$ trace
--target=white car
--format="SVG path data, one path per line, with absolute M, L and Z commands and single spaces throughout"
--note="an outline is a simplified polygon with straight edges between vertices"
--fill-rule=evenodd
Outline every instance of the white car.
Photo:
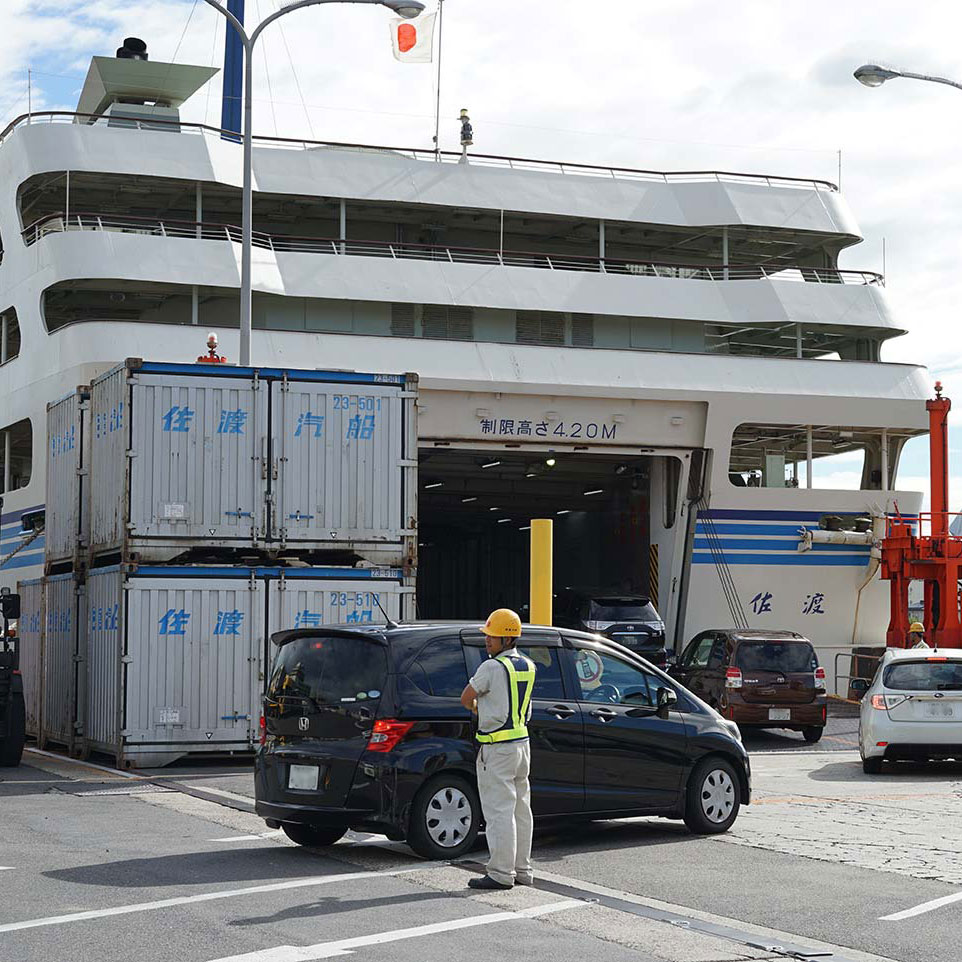
M 909 649 L 888 649 L 862 699 L 859 729 L 859 745 L 864 771 L 869 774 L 881 773 L 883 760 L 953 758 L 962 761 L 962 649 L 913 648 Z

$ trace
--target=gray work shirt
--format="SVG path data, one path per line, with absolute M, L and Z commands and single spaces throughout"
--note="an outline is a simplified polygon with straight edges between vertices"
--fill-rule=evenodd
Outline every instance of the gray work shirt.
M 506 668 L 494 658 L 487 658 L 468 682 L 477 694 L 478 714 L 478 728 L 481 733 L 493 732 L 503 727 L 508 720 L 510 708 L 509 677 Z M 526 721 L 530 721 L 531 709 L 530 703 Z

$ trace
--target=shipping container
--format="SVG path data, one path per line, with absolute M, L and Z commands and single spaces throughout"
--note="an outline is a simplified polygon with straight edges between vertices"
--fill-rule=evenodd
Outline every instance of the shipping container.
M 89 389 L 81 386 L 68 396 L 47 405 L 46 492 L 45 525 L 45 563 L 48 573 L 57 565 L 76 565 L 82 558 L 89 534 L 89 517 L 85 475 L 88 438 Z
M 53 743 L 75 753 L 83 748 L 83 721 L 85 713 L 86 688 L 85 679 L 86 660 L 85 656 L 86 634 L 84 630 L 84 587 L 73 573 L 65 573 L 44 578 L 44 636 L 42 648 L 42 717 L 39 741 L 41 748 Z
M 131 359 L 90 384 L 90 553 L 95 562 L 161 563 L 215 556 L 226 549 L 267 558 L 281 550 L 331 558 L 352 555 L 375 563 L 414 566 L 416 551 L 416 376 L 243 368 L 182 364 L 154 364 Z
M 26 729 L 28 736 L 39 739 L 42 715 L 42 650 L 44 634 L 44 589 L 43 578 L 20 581 L 17 588 L 21 601 L 21 613 L 18 622 L 18 660 L 23 682 L 26 713 Z
M 256 744 L 269 632 L 281 627 L 312 627 L 339 621 L 354 623 L 384 621 L 377 603 L 395 620 L 413 604 L 413 587 L 404 580 L 400 569 L 172 567 L 141 567 L 134 570 L 116 566 L 90 570 L 88 579 L 86 736 L 88 747 L 114 755 L 120 763 L 132 766 L 161 766 L 189 754 L 247 752 Z

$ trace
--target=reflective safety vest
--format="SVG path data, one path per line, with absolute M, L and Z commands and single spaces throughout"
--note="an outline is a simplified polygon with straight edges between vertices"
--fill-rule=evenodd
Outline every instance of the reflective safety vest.
M 490 732 L 478 732 L 476 738 L 481 744 L 508 742 L 528 739 L 527 721 L 535 678 L 535 665 L 526 657 L 518 653 L 510 654 L 502 653 L 494 659 L 504 667 L 507 673 L 509 700 L 509 711 L 505 723 L 497 730 Z

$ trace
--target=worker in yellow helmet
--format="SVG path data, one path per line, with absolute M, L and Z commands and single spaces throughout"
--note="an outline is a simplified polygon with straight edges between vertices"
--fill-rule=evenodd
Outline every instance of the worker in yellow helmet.
M 912 623 L 909 627 L 907 642 L 907 647 L 912 648 L 928 647 L 926 643 L 924 633 L 925 631 L 923 623 L 917 621 Z
M 529 787 L 530 751 L 527 726 L 531 713 L 531 703 L 536 671 L 534 663 L 515 648 L 522 631 L 519 614 L 509 609 L 499 609 L 491 613 L 481 630 L 486 636 L 486 649 L 490 659 L 483 662 L 462 692 L 461 705 L 478 714 L 478 734 L 477 779 L 490 856 L 484 877 L 469 879 L 468 886 L 474 889 L 509 889 L 515 884 L 530 885 L 533 881 L 531 850 L 533 826 Z

